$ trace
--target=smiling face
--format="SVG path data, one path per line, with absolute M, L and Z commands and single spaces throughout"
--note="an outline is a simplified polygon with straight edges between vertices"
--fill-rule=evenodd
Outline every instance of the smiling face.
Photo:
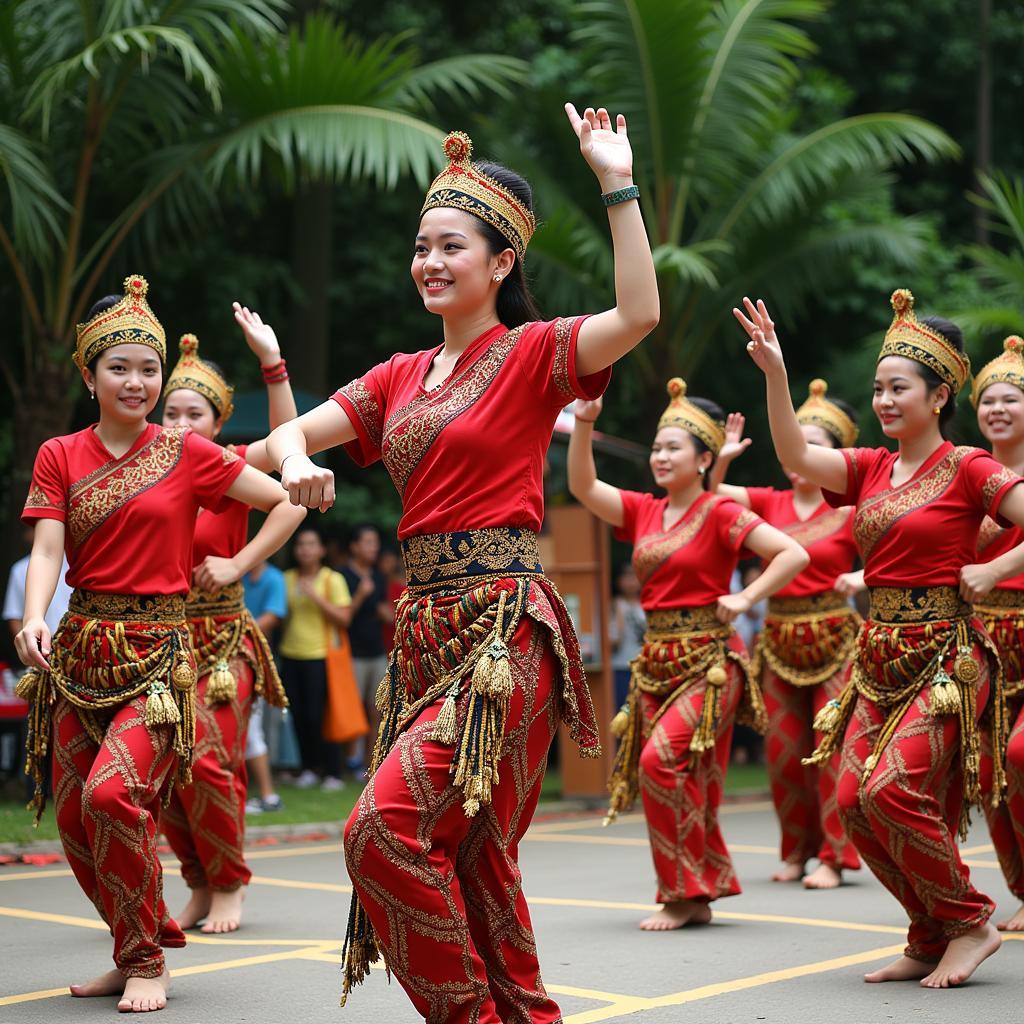
M 159 399 L 162 385 L 162 365 L 154 349 L 146 345 L 134 343 L 114 346 L 102 352 L 95 362 L 95 374 L 86 367 L 81 373 L 87 385 L 94 390 L 102 416 L 126 424 L 134 424 L 144 420 L 155 407 Z
M 878 362 L 875 375 L 872 406 L 886 436 L 901 440 L 920 436 L 928 428 L 930 423 L 939 421 L 933 410 L 944 405 L 952 398 L 948 385 L 942 384 L 932 392 L 917 370 L 918 364 L 904 357 L 888 356 Z
M 494 280 L 496 275 L 504 279 L 510 271 L 514 262 L 514 253 L 510 248 L 494 256 L 478 227 L 480 222 L 470 214 L 447 208 L 433 208 L 423 214 L 415 243 L 411 274 L 425 307 L 430 312 L 450 319 L 476 315 L 495 303 L 499 283 Z
M 992 444 L 1014 444 L 1024 440 L 1024 392 L 1013 384 L 998 382 L 990 385 L 983 391 L 978 402 L 977 415 L 979 428 L 984 437 Z
M 683 491 L 700 478 L 700 467 L 708 468 L 713 460 L 710 451 L 703 451 L 698 455 L 693 437 L 680 427 L 664 427 L 658 431 L 651 448 L 650 465 L 656 483 L 670 493 Z
M 212 405 L 204 396 L 193 390 L 184 388 L 178 388 L 168 394 L 164 400 L 162 424 L 166 427 L 188 426 L 207 439 L 212 440 L 218 435 L 222 426 L 222 421 L 216 414 Z

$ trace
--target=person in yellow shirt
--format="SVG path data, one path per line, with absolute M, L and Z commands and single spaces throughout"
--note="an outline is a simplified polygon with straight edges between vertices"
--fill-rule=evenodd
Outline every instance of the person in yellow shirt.
M 324 565 L 326 547 L 316 527 L 304 526 L 296 533 L 293 544 L 293 556 L 297 566 L 285 572 L 288 610 L 279 647 L 282 680 L 288 697 L 301 759 L 301 772 L 296 781 L 297 787 L 308 788 L 320 782 L 322 791 L 333 791 L 342 789 L 340 744 L 325 742 L 321 736 L 327 696 L 326 660 L 329 636 L 335 630 L 347 629 L 351 618 L 351 597 L 344 576 Z

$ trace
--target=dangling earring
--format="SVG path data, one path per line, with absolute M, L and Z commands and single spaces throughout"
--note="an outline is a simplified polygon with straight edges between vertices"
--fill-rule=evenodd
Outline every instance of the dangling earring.
M 705 475 L 706 471 L 706 467 L 702 465 L 702 466 L 698 467 L 698 471 L 700 476 L 702 477 Z
M 95 391 L 93 388 L 89 388 L 90 398 L 91 400 L 95 400 Z

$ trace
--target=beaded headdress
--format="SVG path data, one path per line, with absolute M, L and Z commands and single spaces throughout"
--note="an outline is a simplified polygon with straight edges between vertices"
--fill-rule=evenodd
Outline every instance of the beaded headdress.
M 892 294 L 891 303 L 894 313 L 894 318 L 887 332 L 878 360 L 892 355 L 909 358 L 926 366 L 939 376 L 951 389 L 954 395 L 960 391 L 970 375 L 970 361 L 966 354 L 959 351 L 939 332 L 920 322 L 914 312 L 914 297 L 908 289 L 898 289 Z
M 157 352 L 162 363 L 166 363 L 166 346 L 164 329 L 147 303 L 148 282 L 140 275 L 131 275 L 124 280 L 124 297 L 112 307 L 99 313 L 87 322 L 76 326 L 76 348 L 73 359 L 79 369 L 84 368 L 105 350 L 120 344 L 141 344 L 149 346 Z
M 536 226 L 535 217 L 512 193 L 493 178 L 483 173 L 471 163 L 472 141 L 465 132 L 450 132 L 444 141 L 444 152 L 450 162 L 434 180 L 428 192 L 420 214 L 434 208 L 452 208 L 468 212 L 492 226 L 507 240 L 521 263 Z
M 234 388 L 228 384 L 216 369 L 198 356 L 199 340 L 194 334 L 186 334 L 181 337 L 179 344 L 180 357 L 170 375 L 163 392 L 165 398 L 176 389 L 190 389 L 200 394 L 211 402 L 220 420 L 225 421 L 233 414 L 233 400 Z
M 994 383 L 1009 383 L 1024 392 L 1024 339 L 1015 334 L 1006 338 L 1003 343 L 1003 352 L 984 366 L 974 378 L 970 402 L 976 407 L 985 389 Z
M 850 416 L 837 405 L 825 397 L 829 386 L 825 380 L 819 378 L 811 381 L 809 388 L 809 397 L 797 411 L 797 421 L 803 425 L 819 426 L 839 442 L 840 447 L 846 448 L 854 446 L 859 434 L 859 429 Z
M 725 442 L 725 425 L 715 420 L 695 404 L 686 398 L 687 386 L 682 378 L 674 377 L 666 384 L 670 401 L 658 424 L 658 430 L 667 427 L 679 427 L 704 443 L 716 457 Z

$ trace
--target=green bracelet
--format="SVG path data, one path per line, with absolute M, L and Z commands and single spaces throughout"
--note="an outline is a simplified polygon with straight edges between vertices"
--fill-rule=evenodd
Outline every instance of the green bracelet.
M 637 185 L 631 185 L 601 195 L 602 202 L 608 207 L 633 200 L 638 200 L 640 195 L 640 191 Z

